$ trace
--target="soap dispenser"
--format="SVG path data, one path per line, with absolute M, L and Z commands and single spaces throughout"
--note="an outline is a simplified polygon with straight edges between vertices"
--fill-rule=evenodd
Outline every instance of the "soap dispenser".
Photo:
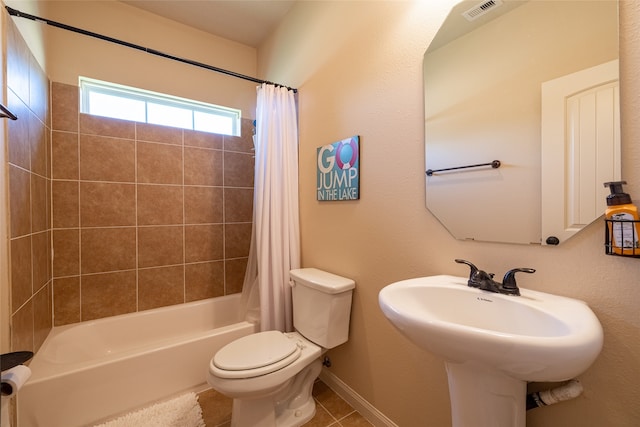
M 640 218 L 637 207 L 633 204 L 630 195 L 623 192 L 622 186 L 627 181 L 605 182 L 604 187 L 609 187 L 611 192 L 607 197 L 607 207 L 605 215 L 610 238 L 610 248 L 615 253 L 621 255 L 640 255 L 640 241 L 639 232 Z

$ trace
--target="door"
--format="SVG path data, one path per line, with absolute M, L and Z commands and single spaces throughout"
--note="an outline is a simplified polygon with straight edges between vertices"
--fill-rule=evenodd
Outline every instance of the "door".
M 549 244 L 565 240 L 601 216 L 606 208 L 606 195 L 610 191 L 603 186 L 604 182 L 620 180 L 621 175 L 619 105 L 619 84 L 618 61 L 615 60 L 543 83 L 542 88 L 542 179 L 542 243 Z

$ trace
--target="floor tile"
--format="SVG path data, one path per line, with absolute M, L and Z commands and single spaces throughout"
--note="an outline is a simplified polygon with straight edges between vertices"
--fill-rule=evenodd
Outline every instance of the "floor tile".
M 317 402 L 325 408 L 334 418 L 338 420 L 354 412 L 354 409 L 323 382 L 318 380 L 314 385 L 313 395 Z
M 304 424 L 304 427 L 369 427 L 373 426 L 367 420 L 325 384 L 318 379 L 314 384 L 313 396 L 316 401 L 316 413 L 310 421 Z M 230 427 L 232 400 L 213 389 L 209 389 L 198 394 L 199 400 L 201 406 L 206 427 Z
M 198 394 L 198 400 L 201 407 L 206 427 L 221 427 L 230 424 L 232 408 L 232 399 L 231 399 L 212 389 L 208 389 Z
M 331 416 L 322 406 L 316 403 L 316 413 L 312 419 L 303 425 L 305 427 L 326 427 L 337 423 L 336 419 Z
M 373 425 L 360 414 L 358 412 L 354 412 L 344 418 L 339 420 L 340 425 L 343 427 L 372 427 Z

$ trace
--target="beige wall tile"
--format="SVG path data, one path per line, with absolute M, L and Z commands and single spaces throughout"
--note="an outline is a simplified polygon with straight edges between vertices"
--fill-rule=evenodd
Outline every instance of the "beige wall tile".
M 137 142 L 137 178 L 139 183 L 176 184 L 183 184 L 182 147 L 170 145 L 153 143 Z
M 47 243 L 49 254 L 47 261 L 47 275 L 50 281 L 53 277 L 53 268 L 52 264 L 53 252 L 53 237 L 52 239 L 53 233 L 51 229 L 49 229 L 46 233 L 47 235 L 46 240 L 47 238 Z
M 145 185 L 141 184 L 137 186 L 137 211 L 138 225 L 171 225 L 183 223 L 183 186 L 153 185 Z
M 187 146 L 204 148 L 215 149 L 223 149 L 223 136 L 218 134 L 214 134 L 205 132 L 201 132 L 189 130 L 183 130 L 183 135 L 185 148 Z
M 105 137 L 110 137 L 126 139 L 135 139 L 135 122 L 91 115 L 87 114 L 79 114 L 79 133 L 84 134 L 99 135 Z
M 247 257 L 249 253 L 252 224 L 250 223 L 239 223 L 235 224 L 225 224 L 225 258 Z
M 11 240 L 11 311 L 14 312 L 22 305 L 31 298 L 33 292 L 32 285 L 32 266 L 31 243 L 31 236 L 26 236 L 20 238 Z
M 224 188 L 224 214 L 225 222 L 252 222 L 253 218 L 253 201 L 254 193 L 252 188 Z
M 76 275 L 80 274 L 80 229 L 66 229 L 62 230 L 53 230 L 53 251 L 54 255 L 53 262 L 53 277 L 59 277 Z
M 138 230 L 138 268 L 161 266 L 166 266 L 180 264 L 184 263 L 183 248 L 183 226 L 157 226 L 152 227 L 140 227 Z
M 132 226 L 136 226 L 136 204 L 135 195 L 136 189 L 134 184 L 107 183 L 101 182 L 80 182 L 80 219 L 82 227 Z
M 185 187 L 185 224 L 194 224 L 217 223 L 223 222 L 223 190 L 219 187 Z
M 136 311 L 136 271 L 128 271 L 83 275 L 81 281 L 81 320 L 83 321 L 122 314 Z
M 184 152 L 184 185 L 222 186 L 223 182 L 223 155 L 222 151 L 185 147 Z
M 45 134 L 45 146 L 47 155 L 46 174 L 46 178 L 50 180 L 52 177 L 51 158 L 52 154 L 51 139 L 52 139 L 51 135 L 51 131 L 49 127 L 47 126 Z
M 52 121 L 51 125 L 53 130 L 57 130 L 74 132 L 78 132 L 79 92 L 79 87 L 53 82 L 52 85 L 51 97 L 52 111 L 51 115 Z
M 46 286 L 42 287 L 33 297 L 34 325 L 33 324 L 34 332 L 34 349 L 37 351 L 43 343 L 52 327 L 52 317 L 51 288 L 50 283 Z
M 136 136 L 139 141 L 159 142 L 161 143 L 177 145 L 182 145 L 182 129 L 178 128 L 144 123 L 136 123 L 136 130 L 137 134 Z
M 52 131 L 52 179 L 79 179 L 78 135 L 76 132 L 68 132 Z
M 250 154 L 231 152 L 225 151 L 224 156 L 224 186 L 241 187 L 253 187 L 254 183 L 254 169 L 255 161 L 254 157 Z
M 44 177 L 35 174 L 31 174 L 30 183 L 31 191 L 31 214 L 32 222 L 31 231 L 34 232 L 46 231 L 48 227 L 47 220 L 47 215 L 49 211 L 47 196 L 48 187 L 51 181 Z
M 126 228 L 83 228 L 81 231 L 81 271 L 83 275 L 93 273 L 126 270 L 135 269 L 136 251 L 136 231 L 135 227 L 128 227 Z
M 29 137 L 29 122 L 28 118 L 30 113 L 26 105 L 10 88 L 7 92 L 7 106 L 20 120 L 7 120 L 7 124 L 8 144 L 7 142 L 8 156 L 8 161 L 13 164 L 30 171 L 31 163 L 31 149 Z
M 242 292 L 247 263 L 248 258 L 238 258 L 234 259 L 229 259 L 225 261 L 225 295 L 227 295 Z
M 46 145 L 47 141 L 46 134 L 47 129 L 46 129 L 44 124 L 35 114 L 30 112 L 26 117 L 29 129 L 30 154 L 31 162 L 30 170 L 34 173 L 46 177 L 47 175 L 47 166 L 48 162 Z
M 32 242 L 32 283 L 33 293 L 37 292 L 50 281 L 51 277 L 50 276 L 49 261 L 50 257 L 50 242 L 48 239 L 49 235 L 46 231 L 38 233 L 32 234 L 31 238 Z
M 10 214 L 11 237 L 16 237 L 25 235 L 31 232 L 31 211 L 30 190 L 31 186 L 30 181 L 31 175 L 29 172 L 9 164 L 9 192 Z
M 184 265 L 178 266 L 153 268 L 145 269 L 140 269 L 138 273 L 138 310 L 145 310 L 165 306 L 184 303 Z
M 53 279 L 53 297 L 54 303 L 53 307 L 54 317 L 54 325 L 57 326 L 78 322 L 80 321 L 80 276 Z
M 33 337 L 34 333 L 33 308 L 32 300 L 28 300 L 18 311 L 14 313 L 11 319 L 12 326 L 11 331 L 11 348 L 15 351 L 35 351 Z
M 135 140 L 106 137 L 93 135 L 80 134 L 80 179 L 85 180 L 123 182 L 135 182 Z
M 52 181 L 52 196 L 53 228 L 71 228 L 79 226 L 79 181 Z
M 205 261 L 222 260 L 224 256 L 223 247 L 224 240 L 223 237 L 223 224 L 212 224 L 210 225 L 189 225 L 185 226 L 185 262 L 189 263 Z
M 186 302 L 225 295 L 224 294 L 224 263 L 221 261 L 209 262 L 185 265 L 185 282 Z

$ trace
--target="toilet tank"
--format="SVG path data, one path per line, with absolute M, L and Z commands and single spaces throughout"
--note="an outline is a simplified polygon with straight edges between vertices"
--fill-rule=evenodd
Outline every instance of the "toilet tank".
M 353 280 L 346 278 L 314 268 L 303 268 L 289 271 L 292 282 L 293 323 L 296 330 L 306 338 L 324 348 L 333 348 L 348 340 L 352 295 L 355 284 Z

